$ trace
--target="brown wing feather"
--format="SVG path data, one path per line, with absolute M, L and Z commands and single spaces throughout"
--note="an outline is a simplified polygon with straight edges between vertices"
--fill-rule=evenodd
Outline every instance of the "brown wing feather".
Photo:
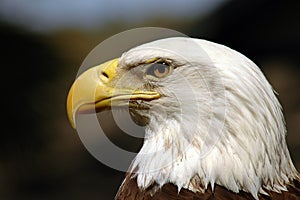
M 172 200 L 234 200 L 252 200 L 254 199 L 251 194 L 244 192 L 234 193 L 221 186 L 216 185 L 213 193 L 210 186 L 204 193 L 195 193 L 189 190 L 185 189 L 181 189 L 179 194 L 176 186 L 170 183 L 171 184 L 166 184 L 161 188 L 158 189 L 158 186 L 154 184 L 145 190 L 140 190 L 137 185 L 137 179 L 128 174 L 125 179 L 117 194 L 115 199 L 118 200 L 165 200 L 163 199 Z M 300 182 L 295 180 L 293 184 L 288 187 L 288 192 L 282 192 L 281 194 L 273 192 L 269 192 L 270 196 L 263 195 L 259 194 L 259 200 L 300 200 Z

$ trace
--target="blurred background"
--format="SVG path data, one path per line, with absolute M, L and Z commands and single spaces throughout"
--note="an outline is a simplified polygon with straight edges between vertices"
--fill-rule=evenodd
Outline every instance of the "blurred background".
M 254 1 L 224 0 L 212 0 L 164 1 L 154 0 L 150 1 L 82 0 L 46 0 L 40 1 L 26 0 L 1 0 L 0 5 L 1 75 L 1 112 L 2 120 L 0 146 L 0 199 L 6 200 L 15 199 L 29 200 L 42 199 L 112 199 L 124 177 L 124 173 L 106 167 L 90 155 L 82 144 L 76 132 L 71 128 L 67 119 L 65 104 L 67 93 L 85 56 L 97 45 L 108 37 L 128 29 L 147 26 L 155 26 L 173 29 L 184 33 L 191 37 L 202 38 L 226 45 L 242 53 L 259 65 L 279 95 L 278 97 L 283 106 L 288 130 L 287 141 L 298 170 L 300 169 L 300 95 L 299 91 L 300 81 L 300 28 L 299 24 L 300 14 L 300 1 L 258 0 Z M 127 136 L 123 136 L 111 125 L 111 139 L 124 148 L 137 152 L 143 141 Z

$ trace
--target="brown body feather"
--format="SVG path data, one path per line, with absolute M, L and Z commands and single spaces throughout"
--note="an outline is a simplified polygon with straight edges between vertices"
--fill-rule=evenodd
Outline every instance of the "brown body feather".
M 163 199 L 172 200 L 221 200 L 254 200 L 253 196 L 249 193 L 243 192 L 235 193 L 226 189 L 227 188 L 217 185 L 215 185 L 214 191 L 212 191 L 210 185 L 204 193 L 196 193 L 191 191 L 187 189 L 181 189 L 178 194 L 178 189 L 175 185 L 170 183 L 165 185 L 161 188 L 155 189 L 159 187 L 157 185 L 153 185 L 148 188 L 144 190 L 138 188 L 136 178 L 130 178 L 132 177 L 129 173 L 126 177 L 116 196 L 115 200 L 165 200 Z M 294 180 L 292 184 L 287 187 L 287 191 L 280 193 L 273 192 L 269 192 L 269 196 L 260 194 L 258 195 L 260 200 L 300 200 L 300 183 L 298 180 Z

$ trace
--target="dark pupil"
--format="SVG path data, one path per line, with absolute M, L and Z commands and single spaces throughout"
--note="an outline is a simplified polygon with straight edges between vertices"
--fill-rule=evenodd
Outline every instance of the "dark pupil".
M 164 73 L 166 69 L 166 66 L 162 64 L 158 64 L 158 66 L 156 66 L 156 68 L 159 72 L 160 73 Z
M 169 67 L 165 62 L 157 62 L 159 63 L 155 63 L 150 66 L 147 71 L 147 74 L 150 75 L 157 77 L 160 77 L 158 78 L 165 76 L 165 74 L 168 70 L 168 66 Z

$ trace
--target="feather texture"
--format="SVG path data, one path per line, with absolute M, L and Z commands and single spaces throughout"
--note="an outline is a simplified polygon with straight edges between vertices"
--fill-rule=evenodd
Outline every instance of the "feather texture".
M 254 199 L 252 195 L 248 193 L 244 192 L 235 193 L 229 190 L 222 186 L 216 185 L 213 191 L 210 186 L 204 193 L 197 192 L 193 192 L 187 189 L 182 189 L 179 193 L 176 186 L 172 184 L 168 183 L 161 187 L 154 184 L 149 187 L 145 190 L 141 190 L 137 185 L 137 178 L 129 174 L 128 174 L 125 179 L 116 196 L 115 200 L 162 200 L 166 199 L 171 200 L 252 200 Z M 282 193 L 270 192 L 263 194 L 258 195 L 259 200 L 300 200 L 300 182 L 296 180 L 287 186 L 287 191 L 283 191 Z
M 149 119 L 143 146 L 130 167 L 129 173 L 134 175 L 127 176 L 118 194 L 117 199 L 162 199 L 278 199 L 299 199 L 299 174 L 292 163 L 285 139 L 286 135 L 285 124 L 280 104 L 277 99 L 271 86 L 259 68 L 250 60 L 241 54 L 225 46 L 203 40 L 188 38 L 169 38 L 148 43 L 132 49 L 122 55 L 119 65 L 119 70 L 132 70 L 130 74 L 143 74 L 144 67 L 143 63 L 156 58 L 167 60 L 175 67 L 173 73 L 158 82 L 149 81 L 144 85 L 140 84 L 139 88 L 150 84 L 161 94 L 161 98 L 147 102 L 150 110 L 136 110 L 134 113 Z M 138 79 L 145 81 L 145 77 Z

